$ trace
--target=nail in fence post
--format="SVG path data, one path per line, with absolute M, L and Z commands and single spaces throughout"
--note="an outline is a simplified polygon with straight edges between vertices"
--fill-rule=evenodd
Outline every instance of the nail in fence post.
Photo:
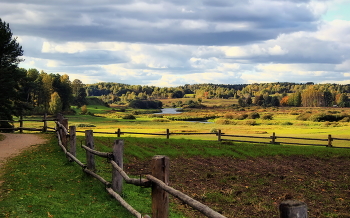
M 279 207 L 280 213 L 280 218 L 308 218 L 307 207 L 307 205 L 303 202 L 295 200 L 291 200 L 289 199 L 280 203 Z
M 168 140 L 170 136 L 170 132 L 169 129 L 166 129 L 167 138 Z
M 328 137 L 328 143 L 327 147 L 333 147 L 332 142 L 333 140 L 331 134 L 329 134 Z
M 168 218 L 169 214 L 169 194 L 155 184 L 152 184 L 152 218 Z M 163 182 L 168 185 L 169 183 L 169 164 L 170 162 L 168 157 L 166 156 L 157 155 L 152 158 L 152 175 Z
M 85 133 L 86 146 L 92 149 L 94 149 L 93 131 L 94 130 L 86 130 Z M 95 171 L 95 167 L 94 154 L 93 154 L 88 151 L 86 151 L 87 163 L 87 168 L 90 170 Z
M 69 151 L 75 158 L 76 156 L 76 126 L 70 126 L 70 131 L 69 129 L 70 137 L 70 146 Z M 68 160 L 72 161 L 71 159 Z
M 122 170 L 123 168 L 123 158 L 124 144 L 124 140 L 115 140 L 113 148 L 113 154 L 114 158 L 113 159 Z M 123 184 L 123 178 L 119 172 L 115 169 L 113 167 L 112 174 L 112 189 L 116 192 L 120 194 L 122 194 Z

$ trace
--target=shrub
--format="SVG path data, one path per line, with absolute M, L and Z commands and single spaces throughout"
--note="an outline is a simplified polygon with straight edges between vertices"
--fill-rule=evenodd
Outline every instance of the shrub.
M 141 114 L 137 111 L 132 111 L 132 115 L 138 115 Z
M 261 118 L 261 119 L 266 120 L 272 120 L 273 118 L 273 114 L 264 114 Z
M 258 125 L 256 121 L 254 120 L 248 120 L 244 123 L 247 125 L 253 126 Z
M 85 105 L 84 104 L 81 108 L 81 114 L 87 114 L 87 106 Z
M 249 116 L 246 114 L 238 114 L 234 116 L 234 119 L 239 120 L 243 120 L 247 118 Z
M 225 119 L 233 119 L 234 118 L 234 114 L 228 113 L 227 112 L 224 116 Z
M 253 112 L 249 114 L 247 118 L 250 119 L 255 119 L 260 118 L 260 117 L 259 113 L 255 112 Z
M 281 123 L 281 125 L 293 125 L 293 123 L 288 121 L 286 122 Z
M 121 118 L 123 119 L 135 119 L 137 118 L 133 115 L 129 114 L 130 115 L 126 115 Z
M 332 122 L 337 121 L 337 117 L 334 115 L 322 113 L 316 113 L 318 114 L 314 114 L 310 116 L 308 120 L 315 122 L 321 122 L 328 121 Z
M 170 122 L 168 119 L 164 118 L 160 118 L 156 119 L 153 119 L 152 122 Z
M 299 115 L 299 113 L 297 112 L 290 112 L 290 115 Z
M 163 115 L 157 114 L 152 114 L 148 115 L 148 118 L 163 118 Z
M 296 121 L 297 120 L 305 121 L 309 119 L 309 118 L 312 114 L 307 112 L 305 113 L 303 113 L 296 117 Z
M 76 124 L 77 127 L 97 127 L 95 125 L 91 124 L 87 124 L 79 123 L 81 124 Z
M 344 117 L 344 118 L 339 121 L 341 122 L 349 122 L 350 121 L 350 117 Z
M 233 124 L 234 123 L 227 119 L 217 119 L 215 122 L 216 124 L 225 125 Z
M 210 131 L 210 133 L 218 133 L 218 130 L 216 128 L 212 128 Z

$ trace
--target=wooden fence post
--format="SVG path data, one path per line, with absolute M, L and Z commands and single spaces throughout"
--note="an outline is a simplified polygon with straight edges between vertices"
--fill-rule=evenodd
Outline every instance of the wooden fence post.
M 85 133 L 86 146 L 92 149 L 94 149 L 94 143 L 93 134 L 93 130 L 86 130 Z M 95 171 L 95 167 L 94 154 L 89 152 L 90 151 L 86 151 L 87 164 L 87 168 L 92 171 Z
M 280 213 L 280 218 L 307 218 L 308 216 L 307 209 L 307 205 L 303 202 L 295 200 L 291 200 L 289 199 L 280 203 L 279 207 Z
M 76 126 L 71 126 L 69 127 L 70 145 L 69 151 L 75 158 L 76 156 Z M 68 160 L 72 161 L 71 159 Z
M 328 137 L 328 143 L 327 147 L 333 147 L 332 142 L 333 140 L 331 134 L 329 134 Z
M 123 160 L 124 144 L 124 140 L 115 140 L 113 148 L 113 159 L 122 170 L 123 168 Z M 123 184 L 123 178 L 119 172 L 115 169 L 113 167 L 112 174 L 112 189 L 116 192 L 120 194 L 122 194 Z
M 218 141 L 221 141 L 221 130 L 219 128 L 218 132 L 217 136 L 218 134 Z
M 118 128 L 117 132 L 117 136 L 119 139 L 121 135 L 121 131 L 120 128 Z
M 270 143 L 273 144 L 275 144 L 276 143 L 275 138 L 276 140 L 275 132 L 273 132 L 273 136 L 272 134 L 271 139 L 272 139 Z
M 168 218 L 169 212 L 169 194 L 155 184 L 152 184 L 152 218 Z M 152 175 L 163 182 L 168 185 L 169 183 L 169 164 L 170 162 L 168 157 L 166 156 L 157 155 L 152 158 Z
M 20 133 L 23 133 L 23 128 L 22 130 L 23 126 L 23 115 L 21 115 L 20 118 L 19 122 L 20 124 Z
M 47 132 L 47 113 L 45 113 L 43 119 L 43 132 Z
M 68 138 L 67 140 L 68 135 L 66 133 L 67 130 L 68 132 L 68 120 L 69 119 L 65 118 L 63 119 L 61 124 L 65 127 L 66 131 L 64 131 L 62 130 L 61 134 L 62 133 L 61 137 L 63 146 L 66 148 L 68 148 Z
M 166 138 L 169 139 L 170 137 L 170 130 L 168 129 L 166 129 L 166 134 L 167 134 Z

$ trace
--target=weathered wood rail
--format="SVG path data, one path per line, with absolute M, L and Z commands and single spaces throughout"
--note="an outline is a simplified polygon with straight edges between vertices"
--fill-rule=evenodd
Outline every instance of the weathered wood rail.
M 49 119 L 47 118 L 47 114 L 43 114 L 43 119 L 23 119 L 23 116 L 20 116 L 19 120 L 0 120 L 0 122 L 7 122 L 12 123 L 13 127 L 11 128 L 0 128 L 0 130 L 5 130 L 18 131 L 23 134 L 23 130 L 30 131 L 39 131 L 46 132 L 50 131 L 48 129 L 54 130 L 54 127 L 49 127 L 48 125 L 48 121 L 56 121 L 56 119 Z M 43 124 L 42 128 L 32 128 L 24 127 L 24 122 L 42 122 Z M 14 126 L 14 123 L 19 123 L 19 126 L 17 127 Z
M 169 215 L 169 194 L 170 194 L 186 203 L 206 216 L 212 218 L 224 218 L 225 216 L 213 210 L 207 206 L 197 201 L 183 193 L 169 186 L 169 157 L 157 155 L 153 157 L 151 163 L 152 175 L 146 175 L 146 178 L 140 179 L 130 178 L 123 169 L 123 160 L 124 140 L 115 140 L 113 147 L 113 152 L 101 152 L 94 149 L 93 130 L 85 130 L 85 141 L 86 145 L 80 145 L 86 152 L 86 165 L 75 157 L 76 149 L 76 126 L 70 126 L 68 131 L 68 120 L 60 116 L 56 122 L 56 132 L 59 146 L 60 146 L 66 155 L 69 161 L 73 161 L 83 168 L 84 172 L 94 177 L 104 184 L 108 193 L 112 196 L 125 208 L 134 216 L 140 218 L 151 218 L 147 215 L 143 215 L 126 202 L 121 196 L 123 189 L 123 180 L 125 183 L 145 187 L 150 187 L 152 190 L 152 218 L 167 218 Z M 111 164 L 112 168 L 112 180 L 111 183 L 96 173 L 95 162 L 95 155 L 100 157 L 107 158 Z

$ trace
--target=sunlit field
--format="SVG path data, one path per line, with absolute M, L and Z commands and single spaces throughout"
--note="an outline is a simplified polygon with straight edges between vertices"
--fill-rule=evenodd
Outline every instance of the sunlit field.
M 334 138 L 350 139 L 349 133 L 350 131 L 349 121 L 329 122 L 318 122 L 297 120 L 298 116 L 304 113 L 317 114 L 317 113 L 334 114 L 350 114 L 350 109 L 346 108 L 299 108 L 281 107 L 277 108 L 252 107 L 240 108 L 235 105 L 236 99 L 230 100 L 212 99 L 201 102 L 207 107 L 199 109 L 185 109 L 181 114 L 154 114 L 155 110 L 149 111 L 145 110 L 133 109 L 117 106 L 106 107 L 98 105 L 88 105 L 88 115 L 81 115 L 79 109 L 75 109 L 78 113 L 75 115 L 65 115 L 69 120 L 69 125 L 73 125 L 77 127 L 77 131 L 94 130 L 94 132 L 103 132 L 111 134 L 97 133 L 102 136 L 112 136 L 113 132 L 117 138 L 116 132 L 120 129 L 121 132 L 165 134 L 168 128 L 170 132 L 170 138 L 176 139 L 180 138 L 206 140 L 218 140 L 218 136 L 214 135 L 182 135 L 178 133 L 211 133 L 220 130 L 223 134 L 222 139 L 230 139 L 224 135 L 237 135 L 266 137 L 268 139 L 248 139 L 251 141 L 264 142 L 269 143 L 269 138 L 274 132 L 277 138 L 277 141 L 283 143 L 283 139 L 278 139 L 278 137 L 297 137 L 306 138 L 327 139 L 329 134 Z M 166 135 L 151 135 L 133 134 L 125 133 L 120 136 L 123 137 L 166 138 Z M 24 122 L 24 127 L 31 127 L 42 128 L 43 122 Z M 248 115 L 254 112 L 258 113 L 260 117 L 252 120 L 248 117 L 244 119 L 238 119 L 237 116 L 242 115 Z M 187 97 L 183 99 L 172 99 L 162 100 L 164 105 L 171 104 L 176 101 L 186 101 Z M 348 146 L 349 142 L 345 141 L 333 140 L 333 146 Z M 307 142 L 295 139 L 288 142 L 320 144 L 324 145 L 328 142 Z M 135 119 L 125 119 L 125 115 L 133 115 Z M 24 119 L 40 119 L 43 117 L 28 117 Z M 53 128 L 56 125 L 51 121 L 48 126 Z M 235 137 L 234 140 L 248 140 L 247 138 L 239 138 Z M 271 119 L 264 119 L 264 115 L 271 115 Z M 206 122 L 196 121 L 186 121 L 193 120 L 202 119 Z M 78 132 L 78 135 L 83 135 L 83 132 Z M 20 125 L 15 122 L 15 126 Z

